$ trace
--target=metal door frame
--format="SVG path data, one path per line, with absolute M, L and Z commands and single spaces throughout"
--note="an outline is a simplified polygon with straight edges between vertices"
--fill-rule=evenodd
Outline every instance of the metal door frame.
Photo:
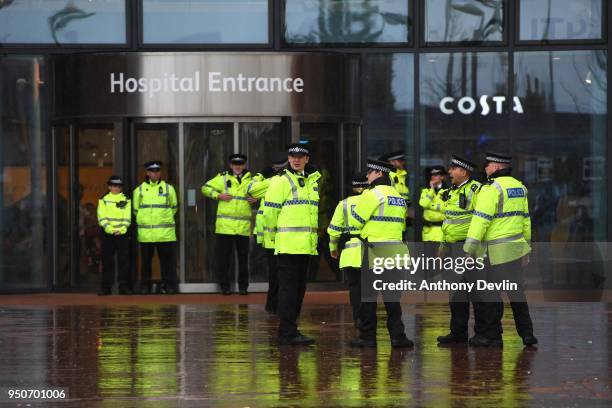
M 157 117 L 135 118 L 130 119 L 129 134 L 130 144 L 134 146 L 135 125 L 143 123 L 152 124 L 176 124 L 178 128 L 178 172 L 181 181 L 178 192 L 180 198 L 179 209 L 179 222 L 180 234 L 178 238 L 179 286 L 181 293 L 212 293 L 221 292 L 218 284 L 213 282 L 201 283 L 185 283 L 186 260 L 185 237 L 186 230 L 185 225 L 186 198 L 185 171 L 185 159 L 184 154 L 185 144 L 184 123 L 233 123 L 233 152 L 238 153 L 240 149 L 239 123 L 282 123 L 283 117 L 227 117 Z M 250 292 L 266 292 L 268 288 L 268 282 L 249 282 L 249 288 Z M 237 292 L 238 278 L 237 259 L 235 254 L 234 271 L 234 281 L 232 289 Z

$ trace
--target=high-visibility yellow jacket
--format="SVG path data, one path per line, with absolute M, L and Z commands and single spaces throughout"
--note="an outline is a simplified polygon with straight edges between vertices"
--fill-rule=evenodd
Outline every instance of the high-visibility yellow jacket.
M 440 199 L 445 189 L 440 189 L 436 192 L 435 188 L 423 188 L 421 194 L 419 201 L 419 205 L 423 208 L 423 217 L 424 221 L 422 233 L 422 241 L 427 242 L 442 242 L 442 223 L 444 219 L 444 202 Z
M 358 234 L 359 230 L 354 226 L 350 226 L 351 211 L 356 205 L 362 195 L 354 195 L 340 201 L 336 207 L 330 223 L 327 229 L 330 239 L 329 246 L 330 252 L 338 250 L 338 246 L 340 238 L 343 233 L 349 233 Z M 339 266 L 341 268 L 351 267 L 354 268 L 360 268 L 362 259 L 362 243 L 358 238 L 354 237 L 345 243 L 340 255 Z
M 245 172 L 240 179 L 229 171 L 226 171 L 217 175 L 202 186 L 201 190 L 204 196 L 212 199 L 217 200 L 221 193 L 231 194 L 233 198 L 229 201 L 218 201 L 215 230 L 217 234 L 249 236 L 251 229 L 251 206 L 247 199 L 247 189 L 252 179 L 249 171 Z
M 411 205 L 411 200 L 409 187 L 408 180 L 408 174 L 406 170 L 401 170 L 399 169 L 393 172 L 390 172 L 391 186 L 395 188 L 402 198 L 406 200 L 407 205 Z
M 256 199 L 260 199 L 260 204 L 256 214 L 254 231 L 252 232 L 255 234 L 257 243 L 265 247 L 264 242 L 264 238 L 265 232 L 264 227 L 263 212 L 265 200 L 264 201 L 265 194 L 269 186 L 271 178 L 266 178 L 260 174 L 256 174 L 253 178 L 247 189 L 247 194 Z M 265 249 L 271 249 L 270 247 Z
M 131 202 L 123 193 L 115 194 L 109 192 L 99 200 L 97 210 L 98 223 L 103 229 L 106 234 L 113 234 L 118 231 L 122 235 L 126 233 L 131 223 Z
M 530 252 L 531 228 L 526 187 L 518 180 L 510 176 L 502 176 L 500 177 L 492 178 L 488 184 L 483 185 L 478 194 L 473 216 L 464 246 L 464 251 L 473 255 L 480 256 L 487 251 L 491 265 L 507 263 L 520 258 Z
M 463 242 L 466 238 L 474 207 L 474 200 L 481 184 L 473 179 L 469 179 L 458 187 L 453 186 L 448 192 L 448 200 L 444 202 L 444 219 L 442 227 L 443 238 L 443 242 L 448 243 Z M 465 202 L 462 209 L 461 201 Z
M 269 235 L 264 237 L 266 241 L 266 247 L 274 247 L 275 254 L 299 254 L 316 255 L 318 239 L 318 205 L 319 201 L 318 186 L 318 181 L 321 176 L 318 170 L 303 177 L 290 170 L 286 169 L 280 174 L 272 179 L 265 196 L 264 213 L 264 228 L 268 229 Z
M 394 240 L 401 241 L 403 232 L 405 228 L 406 206 L 405 199 L 399 194 L 395 188 L 385 185 L 376 185 L 365 190 L 350 211 L 349 225 L 358 229 L 362 238 L 372 242 Z
M 173 186 L 162 180 L 155 182 L 149 180 L 144 182 L 133 191 L 133 211 L 136 217 L 136 221 L 138 229 L 138 241 L 146 243 L 151 242 L 176 242 L 175 221 L 174 216 L 178 210 L 178 201 L 176 193 Z

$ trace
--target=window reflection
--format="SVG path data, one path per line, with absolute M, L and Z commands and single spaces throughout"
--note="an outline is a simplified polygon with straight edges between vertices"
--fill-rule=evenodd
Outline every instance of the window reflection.
M 46 216 L 46 191 L 45 134 L 43 130 L 43 118 L 46 113 L 42 102 L 47 96 L 46 66 L 43 59 L 38 57 L 0 57 L 0 135 L 0 210 L 0 230 L 2 242 L 0 246 L 0 291 L 18 288 L 45 288 L 48 284 L 46 277 L 46 254 L 45 229 L 50 226 Z
M 248 43 L 257 44 L 268 43 L 268 0 L 200 0 L 178 1 L 156 0 L 143 0 L 143 38 L 145 43 L 162 44 L 231 44 Z
M 24 44 L 28 43 L 51 44 L 126 44 L 126 33 L 125 0 L 47 0 L 43 1 L 33 0 L 0 1 L 0 43 Z
M 404 43 L 409 41 L 410 29 L 409 0 L 375 0 L 371 1 L 363 0 L 346 1 L 342 0 L 285 0 L 285 41 L 291 43 Z
M 507 117 L 514 107 L 512 99 L 507 97 L 508 53 L 431 53 L 421 55 L 420 103 L 421 127 L 421 166 L 428 166 L 448 163 L 452 154 L 456 154 L 476 163 L 481 162 L 484 151 L 508 151 L 508 136 Z M 499 103 L 492 99 L 500 96 Z
M 607 57 L 604 51 L 560 51 L 556 52 L 518 52 L 515 57 L 516 83 L 516 93 L 525 100 L 525 114 L 513 118 L 513 128 L 517 140 L 514 144 L 521 176 L 529 190 L 534 239 L 539 241 L 576 242 L 604 240 L 606 235 L 606 202 L 605 176 L 606 128 Z
M 530 41 L 553 40 L 571 40 L 600 39 L 602 35 L 602 0 L 520 0 L 519 10 L 520 16 L 520 40 Z
M 501 0 L 484 1 L 468 0 L 427 0 L 424 2 L 425 8 L 425 42 L 430 43 L 443 43 L 472 41 L 477 42 L 485 41 L 492 42 L 499 42 L 503 40 L 504 24 L 504 15 L 505 1 Z

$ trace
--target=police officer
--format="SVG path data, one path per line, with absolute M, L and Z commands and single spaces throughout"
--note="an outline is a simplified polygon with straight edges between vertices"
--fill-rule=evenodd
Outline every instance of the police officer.
M 391 186 L 395 188 L 401 196 L 406 201 L 407 205 L 411 204 L 410 192 L 408 183 L 405 158 L 405 155 L 403 151 L 395 151 L 385 156 L 386 160 L 392 165 L 394 170 L 391 171 L 389 175 L 391 182 Z
M 389 174 L 393 168 L 384 161 L 370 159 L 367 163 L 367 178 L 369 186 L 358 199 L 354 207 L 349 210 L 352 214 L 349 220 L 349 225 L 357 229 L 360 237 L 369 246 L 385 245 L 394 242 L 402 246 L 402 235 L 405 228 L 406 202 L 392 186 Z M 351 341 L 351 347 L 376 347 L 377 305 L 375 297 L 373 301 L 366 302 L 362 301 L 358 311 L 359 336 Z M 413 342 L 406 337 L 402 320 L 402 313 L 401 304 L 396 301 L 388 301 L 383 295 L 387 316 L 387 326 L 391 341 L 391 346 L 395 348 L 414 346 Z
M 422 240 L 424 244 L 424 253 L 426 257 L 434 257 L 442 240 L 442 225 L 444 218 L 443 202 L 441 197 L 446 188 L 444 181 L 446 172 L 443 166 L 434 166 L 427 169 L 427 179 L 428 187 L 422 189 L 419 204 L 423 211 L 423 221 Z
M 361 241 L 356 237 L 351 237 L 350 233 L 358 230 L 354 227 L 349 226 L 349 220 L 352 216 L 350 211 L 359 199 L 361 194 L 368 185 L 367 175 L 361 173 L 353 176 L 351 183 L 352 195 L 339 202 L 334 212 L 330 223 L 327 229 L 330 239 L 329 248 L 332 258 L 337 259 L 340 250 L 340 256 L 339 267 L 346 275 L 348 281 L 349 291 L 349 297 L 355 326 L 358 327 L 359 308 L 361 301 Z
M 269 245 L 273 245 L 277 260 L 279 281 L 278 314 L 280 320 L 278 336 L 280 344 L 299 345 L 311 345 L 315 340 L 303 335 L 298 330 L 297 323 L 304 297 L 310 258 L 317 253 L 318 229 L 318 181 L 321 176 L 319 172 L 307 166 L 310 158 L 310 150 L 307 145 L 298 143 L 288 146 L 288 167 L 279 176 L 272 179 L 265 196 L 264 217 L 264 226 L 271 232 L 266 238 Z
M 247 189 L 252 180 L 251 174 L 246 168 L 247 157 L 240 153 L 229 155 L 228 160 L 230 169 L 216 175 L 213 179 L 209 180 L 202 186 L 201 190 L 204 196 L 219 201 L 217 209 L 215 231 L 217 243 L 217 274 L 223 295 L 230 295 L 230 260 L 233 256 L 233 249 L 235 246 L 238 257 L 239 281 L 239 294 L 248 295 L 249 276 L 248 265 L 249 239 L 251 231 L 251 204 L 255 203 L 257 200 L 247 195 Z
M 538 340 L 533 334 L 533 326 L 522 285 L 522 269 L 527 263 L 530 250 L 531 228 L 526 187 L 518 180 L 512 176 L 511 157 L 495 153 L 486 153 L 485 170 L 488 181 L 480 190 L 464 247 L 465 252 L 473 256 L 480 256 L 486 253 L 489 266 L 487 276 L 488 281 L 501 282 L 505 279 L 518 284 L 518 291 L 507 291 L 515 321 L 516 329 L 526 346 L 537 344 Z M 478 304 L 474 314 L 481 314 L 487 330 L 470 338 L 470 344 L 477 346 L 501 346 L 503 306 L 499 292 L 488 293 L 491 297 Z
M 248 194 L 255 199 L 262 199 L 257 212 L 254 232 L 256 236 L 256 242 L 265 249 L 268 268 L 268 289 L 266 298 L 265 311 L 272 313 L 276 313 L 278 304 L 278 272 L 274 250 L 273 242 L 265 237 L 269 235 L 270 231 L 264 227 L 264 220 L 263 216 L 265 204 L 264 198 L 272 178 L 275 177 L 287 167 L 287 154 L 284 152 L 277 152 L 272 155 L 272 166 L 266 169 L 254 177 L 247 190 Z
M 449 166 L 448 173 L 451 181 L 452 187 L 444 192 L 441 198 L 444 203 L 444 220 L 442 226 L 442 247 L 449 251 L 451 256 L 458 258 L 464 255 L 463 248 L 457 246 L 465 241 L 472 217 L 475 198 L 481 184 L 472 178 L 472 174 L 476 171 L 476 165 L 461 157 L 453 155 Z M 465 291 L 456 291 L 449 294 L 449 305 L 451 314 L 450 333 L 436 338 L 440 344 L 467 343 L 468 339 L 468 324 L 470 312 L 469 302 L 474 299 Z M 453 275 L 452 277 L 464 281 L 475 274 L 464 274 L 459 277 Z M 480 330 L 480 323 L 476 319 L 475 330 Z
M 141 294 L 151 294 L 152 260 L 155 250 L 160 260 L 161 272 L 163 284 L 157 288 L 157 292 L 171 294 L 178 293 L 176 269 L 176 246 L 175 215 L 178 210 L 178 201 L 174 187 L 162 179 L 160 174 L 162 161 L 150 161 L 144 164 L 146 171 L 146 180 L 133 191 L 133 211 L 135 215 L 138 231 L 138 241 L 141 247 Z
M 129 260 L 129 251 L 130 241 L 127 233 L 131 223 L 131 202 L 123 193 L 123 180 L 118 176 L 111 176 L 107 183 L 109 192 L 99 200 L 97 210 L 98 224 L 103 230 L 101 243 L 102 249 L 102 262 L 103 270 L 101 290 L 98 295 L 110 295 L 114 280 L 114 257 L 116 252 L 118 260 L 118 270 L 119 294 L 132 294 Z

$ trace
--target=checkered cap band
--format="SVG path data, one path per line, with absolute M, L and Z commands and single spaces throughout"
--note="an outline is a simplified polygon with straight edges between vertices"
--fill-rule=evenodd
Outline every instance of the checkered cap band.
M 472 172 L 476 169 L 473 166 L 460 160 L 453 158 L 451 161 L 451 165 L 463 168 L 471 172 Z
M 386 173 L 389 173 L 391 170 L 389 168 L 379 165 L 371 163 L 368 163 L 367 166 L 369 169 L 379 171 Z
M 486 161 L 491 162 L 507 164 L 509 164 L 511 163 L 511 159 L 499 157 L 497 156 L 486 156 Z
M 352 181 L 351 183 L 353 187 L 365 187 L 369 185 L 367 181 Z
M 155 163 L 156 164 L 151 164 L 146 167 L 147 170 L 158 169 L 162 168 L 161 167 L 159 164 Z
M 291 154 L 291 153 L 304 154 L 309 154 L 309 150 L 305 148 L 301 147 L 292 147 L 288 149 L 288 153 Z

